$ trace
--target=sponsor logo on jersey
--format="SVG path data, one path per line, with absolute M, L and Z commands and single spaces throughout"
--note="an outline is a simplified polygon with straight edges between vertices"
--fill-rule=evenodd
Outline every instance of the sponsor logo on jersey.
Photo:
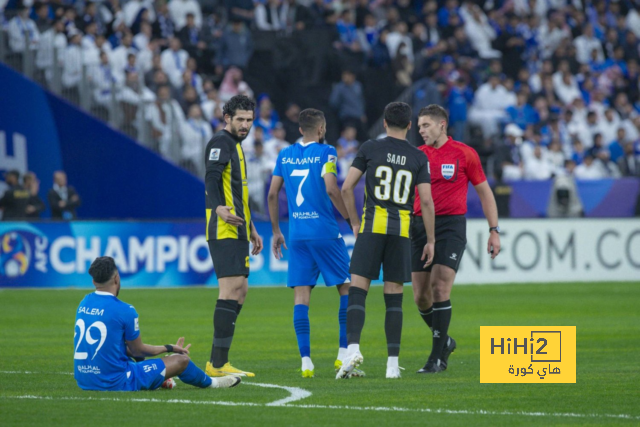
M 451 179 L 454 175 L 455 171 L 455 165 L 453 164 L 442 164 L 441 167 L 442 176 L 447 180 Z
M 337 157 L 333 155 L 329 155 L 328 158 L 328 162 L 337 163 Z
M 320 217 L 318 213 L 319 212 L 313 211 L 311 212 L 292 212 L 292 215 L 294 219 L 306 220 L 309 219 L 317 219 Z

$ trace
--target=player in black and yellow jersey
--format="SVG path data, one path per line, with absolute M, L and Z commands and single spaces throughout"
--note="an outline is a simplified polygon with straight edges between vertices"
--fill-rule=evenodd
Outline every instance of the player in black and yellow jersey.
M 363 362 L 359 347 L 360 337 L 365 318 L 365 302 L 371 280 L 378 278 L 382 265 L 386 308 L 385 327 L 388 349 L 387 378 L 400 378 L 398 362 L 402 325 L 402 301 L 403 283 L 411 281 L 411 255 L 410 222 L 416 185 L 420 196 L 425 227 L 430 238 L 424 248 L 422 257 L 426 265 L 431 263 L 434 253 L 434 206 L 432 200 L 428 157 L 406 140 L 406 133 L 411 128 L 411 107 L 405 103 L 395 102 L 386 106 L 384 113 L 384 124 L 388 137 L 365 142 L 361 147 L 350 169 L 342 188 L 342 193 L 356 237 L 350 268 L 351 278 L 347 316 L 348 355 L 336 378 L 348 378 L 353 370 Z M 366 173 L 365 201 L 362 222 L 357 214 L 353 190 L 364 173 Z
M 238 95 L 230 99 L 223 108 L 223 113 L 226 124 L 225 128 L 214 135 L 205 150 L 206 173 L 205 178 L 206 202 L 206 234 L 214 267 L 219 283 L 219 294 L 213 318 L 214 328 L 213 342 L 210 360 L 206 365 L 206 374 L 210 376 L 240 375 L 253 376 L 255 374 L 234 368 L 228 361 L 228 355 L 234 333 L 235 323 L 244 302 L 248 288 L 250 241 L 253 247 L 251 253 L 256 256 L 262 249 L 263 243 L 251 219 L 245 157 L 240 143 L 250 131 L 254 118 L 255 103 L 245 96 Z

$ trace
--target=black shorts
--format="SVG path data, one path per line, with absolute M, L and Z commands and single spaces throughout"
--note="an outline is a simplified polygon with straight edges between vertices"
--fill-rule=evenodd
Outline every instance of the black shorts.
M 402 283 L 411 281 L 411 242 L 409 238 L 393 235 L 389 235 L 374 233 L 363 232 L 358 234 L 351 258 L 350 273 L 365 277 L 374 280 L 379 278 L 381 265 L 383 269 L 383 281 Z
M 430 272 L 433 265 L 437 264 L 448 266 L 457 272 L 466 246 L 466 218 L 462 215 L 452 215 L 450 216 L 437 216 L 435 219 L 435 231 L 436 237 L 434 260 L 429 267 L 423 268 L 425 261 L 421 260 L 423 250 L 427 240 L 427 236 L 422 217 L 418 216 L 412 217 L 411 227 L 412 245 L 412 272 Z
M 233 276 L 249 276 L 249 241 L 233 239 L 214 239 L 208 241 L 211 257 L 216 275 L 218 279 Z

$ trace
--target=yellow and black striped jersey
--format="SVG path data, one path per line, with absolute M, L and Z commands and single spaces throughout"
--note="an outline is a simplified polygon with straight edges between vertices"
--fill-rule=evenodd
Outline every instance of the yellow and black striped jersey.
M 243 151 L 240 142 L 237 142 L 233 135 L 225 130 L 221 130 L 213 136 L 207 145 L 205 151 L 205 159 L 206 170 L 205 179 L 206 201 L 206 240 L 234 239 L 243 240 L 249 240 L 251 215 L 249 207 L 249 196 L 246 169 L 246 164 Z M 216 207 L 221 206 L 232 206 L 231 213 L 245 220 L 243 226 L 234 226 L 226 223 L 215 213 Z
M 359 150 L 352 166 L 366 173 L 365 192 L 365 199 L 360 233 L 365 232 L 410 237 L 410 216 L 412 211 L 415 194 L 415 189 L 418 184 L 430 183 L 430 177 L 428 159 L 426 155 L 407 141 L 389 137 L 376 140 L 370 140 L 364 143 Z

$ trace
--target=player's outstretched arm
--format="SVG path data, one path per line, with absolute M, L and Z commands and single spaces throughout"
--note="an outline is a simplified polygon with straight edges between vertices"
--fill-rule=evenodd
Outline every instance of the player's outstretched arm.
M 258 234 L 257 230 L 253 221 L 250 221 L 250 240 L 252 244 L 251 255 L 256 256 L 262 251 L 263 247 L 263 241 L 262 237 Z
M 488 221 L 490 227 L 498 227 L 498 214 L 496 201 L 492 191 L 487 181 L 485 181 L 475 186 L 475 187 L 480 199 L 484 214 Z M 487 247 L 487 252 L 491 254 L 491 258 L 494 259 L 499 254 L 501 246 L 499 234 L 496 232 L 490 232 Z
M 224 169 L 230 160 L 229 148 L 224 145 L 217 145 L 210 143 L 207 147 L 208 156 L 205 164 L 206 168 L 205 179 L 205 193 L 211 204 L 215 213 L 225 222 L 234 226 L 242 226 L 245 221 L 241 218 L 231 213 L 233 206 L 225 206 L 225 199 L 220 190 L 220 183 Z
M 277 260 L 282 258 L 281 246 L 288 249 L 279 225 L 279 193 L 284 183 L 284 180 L 281 176 L 273 175 L 268 195 L 268 206 L 269 212 L 273 235 L 272 247 L 272 251 Z
M 126 342 L 129 353 L 134 357 L 146 357 L 155 356 L 169 352 L 188 355 L 191 343 L 184 347 L 184 337 L 180 337 L 177 341 L 175 345 L 158 346 L 143 344 L 140 334 L 135 340 Z
M 357 211 L 355 203 L 354 189 L 364 173 L 359 169 L 354 167 L 351 167 L 343 184 L 341 194 L 350 220 L 354 235 L 357 239 L 358 232 L 360 227 L 360 220 L 358 217 Z
M 427 236 L 427 243 L 424 248 L 421 260 L 425 261 L 425 268 L 432 263 L 435 249 L 435 209 L 432 197 L 431 188 L 431 184 L 427 183 L 422 183 L 417 185 L 418 193 L 419 194 L 422 216 Z
M 349 214 L 346 207 L 341 194 L 341 191 L 337 183 L 337 176 L 331 173 L 326 173 L 323 178 L 325 183 L 326 191 L 333 204 L 342 216 L 347 220 L 349 220 Z

